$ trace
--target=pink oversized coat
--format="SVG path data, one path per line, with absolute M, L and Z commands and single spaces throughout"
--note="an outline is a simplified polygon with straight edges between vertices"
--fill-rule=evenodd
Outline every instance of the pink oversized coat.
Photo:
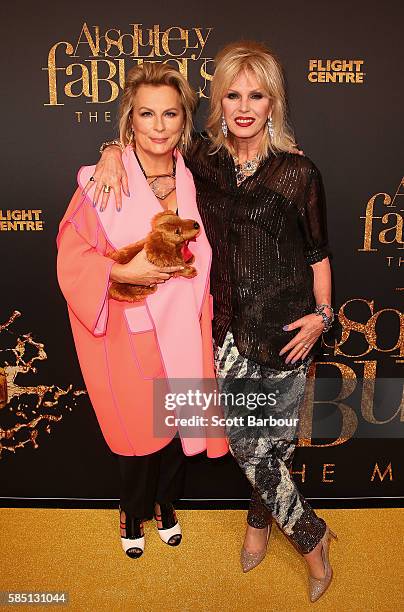
M 193 179 L 180 153 L 176 152 L 177 164 L 176 185 L 179 216 L 197 220 L 203 230 L 191 247 L 198 273 L 194 279 L 174 278 L 158 286 L 157 292 L 138 303 L 118 302 L 108 297 L 110 269 L 115 262 L 106 255 L 111 251 L 141 239 L 150 231 L 150 219 L 163 209 L 148 185 L 131 148 L 127 147 L 122 158 L 128 174 L 130 197 L 123 196 L 122 210 L 118 213 L 112 193 L 107 209 L 102 213 L 93 207 L 90 198 L 83 194 L 83 188 L 94 171 L 94 166 L 81 167 L 78 177 L 78 187 L 59 226 L 57 271 L 59 283 L 66 301 L 77 353 L 86 387 L 106 442 L 113 452 L 126 456 L 150 454 L 167 445 L 175 434 L 177 428 L 155 432 L 156 411 L 153 402 L 153 380 L 158 379 L 214 379 L 211 327 L 213 312 L 209 284 L 211 252 L 197 208 Z M 218 437 L 217 426 L 213 436 L 208 436 L 205 428 L 201 427 L 191 436 L 181 436 L 184 454 L 191 455 L 207 450 L 209 457 L 225 455 L 228 449 L 225 437 Z

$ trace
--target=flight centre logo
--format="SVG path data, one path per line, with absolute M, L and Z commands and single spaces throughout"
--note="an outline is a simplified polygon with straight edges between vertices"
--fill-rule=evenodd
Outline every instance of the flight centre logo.
M 0 209 L 0 232 L 9 231 L 42 231 L 44 228 L 44 222 L 42 218 L 42 210 L 36 209 L 23 210 L 17 209 Z
M 329 83 L 362 84 L 366 73 L 363 71 L 364 67 L 364 60 L 358 59 L 309 59 L 308 68 L 308 73 L 307 77 L 309 82 L 314 84 L 325 83 Z

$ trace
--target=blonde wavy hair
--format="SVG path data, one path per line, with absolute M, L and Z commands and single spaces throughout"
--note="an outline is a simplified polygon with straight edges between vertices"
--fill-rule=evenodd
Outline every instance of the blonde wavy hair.
M 281 151 L 289 151 L 296 146 L 294 135 L 287 119 L 287 107 L 283 73 L 280 63 L 274 54 L 262 44 L 252 41 L 240 41 L 229 44 L 220 51 L 215 58 L 215 70 L 211 85 L 210 110 L 206 126 L 207 131 L 212 143 L 212 152 L 217 152 L 223 145 L 232 155 L 236 154 L 234 139 L 229 131 L 227 139 L 224 136 L 221 128 L 222 114 L 222 100 L 235 78 L 243 71 L 251 71 L 269 97 L 272 103 L 272 117 L 274 136 L 270 137 L 266 129 L 258 153 L 259 158 L 265 158 L 271 152 L 275 154 Z
M 181 152 L 185 152 L 190 145 L 193 128 L 193 116 L 196 106 L 196 95 L 183 75 L 176 69 L 166 64 L 145 62 L 141 65 L 133 67 L 126 75 L 125 84 L 120 100 L 119 113 L 119 137 L 123 147 L 129 144 L 133 141 L 132 122 L 132 115 L 134 100 L 138 88 L 142 85 L 149 85 L 160 86 L 164 85 L 171 86 L 179 93 L 184 114 L 184 127 L 183 134 L 177 146 Z

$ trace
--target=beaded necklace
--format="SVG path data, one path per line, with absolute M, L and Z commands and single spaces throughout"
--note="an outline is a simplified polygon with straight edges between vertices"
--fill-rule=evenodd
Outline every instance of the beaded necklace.
M 152 175 L 147 175 L 135 150 L 134 153 L 141 169 L 146 179 L 154 179 L 149 183 L 148 183 L 156 197 L 161 200 L 166 199 L 176 188 L 176 162 L 173 156 L 173 169 L 170 174 Z

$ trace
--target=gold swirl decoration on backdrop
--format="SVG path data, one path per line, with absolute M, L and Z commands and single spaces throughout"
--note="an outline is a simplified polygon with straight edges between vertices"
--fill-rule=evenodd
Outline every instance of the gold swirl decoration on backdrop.
M 74 390 L 71 384 L 65 389 L 53 384 L 49 385 L 41 384 L 34 386 L 22 386 L 16 381 L 20 376 L 38 373 L 37 367 L 38 363 L 47 359 L 47 355 L 43 344 L 34 340 L 30 332 L 17 337 L 10 329 L 14 323 L 22 314 L 15 310 L 8 320 L 0 326 L 0 336 L 3 342 L 7 334 L 14 339 L 14 346 L 0 348 L 0 416 L 1 420 L 0 435 L 0 459 L 6 451 L 14 453 L 19 449 L 31 444 L 34 448 L 38 448 L 43 432 L 51 434 L 51 424 L 61 421 L 66 410 L 71 411 L 77 404 L 77 398 L 88 393 L 84 390 Z

